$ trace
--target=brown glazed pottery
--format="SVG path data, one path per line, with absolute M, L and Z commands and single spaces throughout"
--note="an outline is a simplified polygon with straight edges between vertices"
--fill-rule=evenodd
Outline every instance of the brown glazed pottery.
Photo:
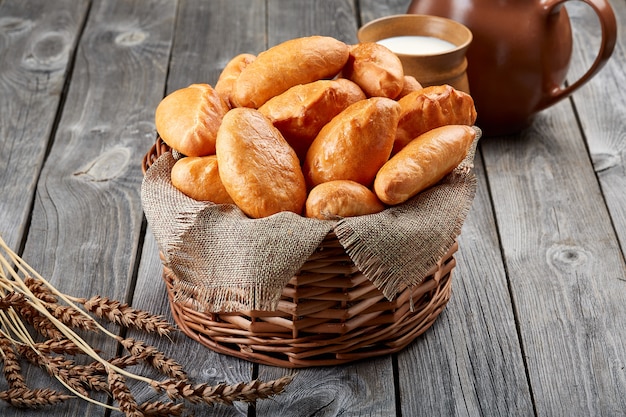
M 408 9 L 408 14 L 426 14 L 446 17 L 462 23 L 472 31 L 473 40 L 467 52 L 469 85 L 476 104 L 478 115 L 477 125 L 481 127 L 485 135 L 503 135 L 515 133 L 528 126 L 536 113 L 569 96 L 596 75 L 611 56 L 616 42 L 617 32 L 615 15 L 607 0 L 582 0 L 597 14 L 602 32 L 602 41 L 596 58 L 587 71 L 577 80 L 568 80 L 568 87 L 563 87 L 572 54 L 572 37 L 569 17 L 564 4 L 568 0 L 413 0 Z
M 451 43 L 453 48 L 442 52 L 432 53 L 422 53 L 418 52 L 402 53 L 394 51 L 402 63 L 405 74 L 414 76 L 424 87 L 434 85 L 448 84 L 462 91 L 469 93 L 469 85 L 466 71 L 467 67 L 466 52 L 472 40 L 472 33 L 467 27 L 450 19 L 434 16 L 428 16 L 411 14 L 384 17 L 371 21 L 360 28 L 357 34 L 359 42 L 375 42 L 399 36 L 411 36 L 437 38 Z

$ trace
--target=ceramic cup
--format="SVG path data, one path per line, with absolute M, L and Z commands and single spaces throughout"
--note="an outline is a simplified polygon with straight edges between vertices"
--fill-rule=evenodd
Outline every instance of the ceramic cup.
M 395 52 L 402 62 L 405 74 L 413 76 L 424 86 L 448 84 L 459 90 L 469 93 L 469 84 L 466 72 L 467 66 L 466 52 L 472 40 L 472 33 L 466 26 L 453 20 L 436 16 L 411 14 L 384 17 L 371 21 L 360 28 L 357 33 L 358 42 L 376 42 L 383 43 Z M 432 50 L 433 43 L 443 43 L 449 43 L 448 47 L 438 52 Z M 392 47 L 390 41 L 401 41 Z

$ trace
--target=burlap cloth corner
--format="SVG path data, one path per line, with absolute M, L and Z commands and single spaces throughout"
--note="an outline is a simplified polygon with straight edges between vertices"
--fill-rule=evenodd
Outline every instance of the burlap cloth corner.
M 190 300 L 204 312 L 222 312 L 256 310 L 275 310 L 285 286 L 332 230 L 353 262 L 390 301 L 402 287 L 418 285 L 456 240 L 471 205 L 476 191 L 476 180 L 472 169 L 475 148 L 481 132 L 476 128 L 478 135 L 471 151 L 462 163 L 439 183 L 403 204 L 389 208 L 380 213 L 331 221 L 312 220 L 286 211 L 261 219 L 250 219 L 234 205 L 221 205 L 193 200 L 176 189 L 170 179 L 171 169 L 176 160 L 170 152 L 161 155 L 146 172 L 142 185 L 141 196 L 144 212 L 163 256 L 163 262 L 177 277 L 174 283 L 175 302 Z

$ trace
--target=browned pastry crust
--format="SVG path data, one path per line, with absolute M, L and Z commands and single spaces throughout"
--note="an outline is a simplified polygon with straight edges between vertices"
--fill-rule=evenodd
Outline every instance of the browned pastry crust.
M 423 87 L 419 81 L 414 77 L 409 75 L 405 75 L 404 78 L 403 88 L 400 93 L 395 99 L 398 100 L 407 95 L 414 92 L 422 89 Z
M 378 170 L 389 158 L 395 136 L 395 132 L 400 112 L 400 105 L 394 100 L 382 97 L 375 97 L 359 101 L 348 107 L 324 126 L 308 150 L 303 167 L 305 177 L 310 188 L 323 182 L 340 179 L 352 180 L 370 187 Z
M 239 208 L 248 216 L 254 218 L 265 217 L 283 211 L 291 211 L 301 215 L 305 203 L 307 190 L 299 161 L 294 151 L 270 121 L 257 110 L 248 108 L 236 108 L 227 113 L 218 132 L 217 143 L 217 153 L 219 174 L 226 189 Z
M 445 125 L 431 130 L 419 136 L 386 162 L 379 171 L 374 182 L 374 190 L 379 199 L 385 204 L 394 205 L 402 203 L 438 182 L 455 168 L 465 157 L 476 136 L 476 132 L 472 127 L 463 125 Z
M 365 99 L 365 95 L 357 85 L 349 80 L 340 78 L 336 80 L 321 80 L 292 87 L 285 92 L 268 100 L 259 110 L 279 129 L 288 142 L 296 152 L 302 162 L 309 147 L 321 129 L 334 117 L 350 105 L 360 100 Z
M 399 100 L 402 110 L 398 124 L 394 146 L 392 154 L 395 154 L 412 140 L 423 133 L 437 127 L 453 124 L 458 124 L 471 126 L 475 123 L 477 115 L 472 97 L 468 94 L 447 85 L 430 86 L 409 94 Z
M 234 107 L 231 102 L 230 97 L 235 82 L 244 68 L 257 58 L 255 55 L 247 53 L 242 53 L 232 58 L 226 65 L 220 74 L 214 88 L 227 103 L 232 107 Z
M 371 214 L 383 211 L 385 207 L 371 190 L 363 185 L 349 180 L 335 180 L 320 184 L 313 188 L 310 192 L 306 201 L 305 208 L 305 216 L 325 220 L 330 220 L 339 218 Z
M 253 62 L 244 68 L 235 83 L 231 97 L 232 104 L 239 107 L 258 108 L 271 98 L 284 92 L 295 85 L 308 83 L 321 79 L 332 78 L 340 72 L 348 59 L 349 49 L 348 45 L 332 37 L 320 36 L 311 36 L 288 40 L 260 53 Z
M 377 96 L 395 99 L 403 89 L 404 81 L 404 72 L 402 64 L 398 57 L 390 50 L 384 46 L 373 42 L 354 44 L 350 48 L 350 55 L 346 64 L 342 72 L 343 76 L 353 81 L 360 86 L 367 95 L 371 97 Z
M 200 201 L 210 201 L 219 204 L 232 204 L 234 202 L 224 187 L 219 176 L 216 154 L 202 157 L 185 157 L 178 160 L 173 166 L 171 172 L 171 180 L 173 185 L 182 192 L 193 199 Z
M 155 116 L 156 129 L 163 140 L 172 148 L 188 156 L 203 156 L 215 154 L 215 143 L 217 132 L 223 117 L 229 109 L 228 105 L 209 84 L 193 84 L 189 86 L 175 91 L 166 96 L 159 104 L 156 109 Z

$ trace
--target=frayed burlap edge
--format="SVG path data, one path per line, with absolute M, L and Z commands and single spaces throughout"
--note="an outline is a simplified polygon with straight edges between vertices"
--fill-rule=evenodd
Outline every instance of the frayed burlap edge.
M 163 262 L 177 277 L 174 288 L 178 302 L 193 301 L 205 311 L 275 310 L 283 288 L 315 250 L 333 227 L 333 223 L 305 218 L 292 212 L 284 212 L 260 219 L 250 219 L 234 205 L 221 205 L 193 200 L 182 193 L 171 184 L 170 175 L 175 160 L 169 151 L 157 159 L 146 172 L 142 185 L 142 206 L 163 257 Z
M 400 205 L 389 208 L 380 213 L 344 219 L 337 224 L 334 230 L 339 240 L 355 264 L 389 300 L 393 299 L 401 288 L 420 284 L 428 273 L 441 259 L 453 244 L 460 233 L 465 219 L 472 205 L 478 183 L 472 169 L 478 141 L 483 133 L 475 126 L 476 138 L 466 157 L 456 169 L 436 185 Z

